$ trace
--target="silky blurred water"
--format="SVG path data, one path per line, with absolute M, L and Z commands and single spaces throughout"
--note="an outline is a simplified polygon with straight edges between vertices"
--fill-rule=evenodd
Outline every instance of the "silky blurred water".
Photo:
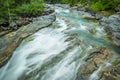
M 84 63 L 84 58 L 88 55 L 90 50 L 95 47 L 100 46 L 105 46 L 119 53 L 119 49 L 118 49 L 107 41 L 106 37 L 105 39 L 106 34 L 103 29 L 104 28 L 97 23 L 84 19 L 72 12 L 71 12 L 69 8 L 67 9 L 57 6 L 53 6 L 51 7 L 55 8 L 56 14 L 57 17 L 55 22 L 50 26 L 46 28 L 42 29 L 24 40 L 22 42 L 13 53 L 13 55 L 7 64 L 0 69 L 0 80 L 75 80 L 76 78 L 79 67 Z M 97 74 L 101 67 L 99 67 L 99 69 L 92 74 L 91 73 L 90 80 L 97 80 Z M 90 32 L 93 31 L 94 33 Z

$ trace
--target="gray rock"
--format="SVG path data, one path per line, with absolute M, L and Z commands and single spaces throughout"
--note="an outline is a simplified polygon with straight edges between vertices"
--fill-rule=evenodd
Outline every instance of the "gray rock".
M 116 33 L 112 34 L 114 35 L 113 40 L 114 38 L 114 43 L 118 46 L 120 46 L 120 33 Z
M 84 9 L 87 10 L 85 11 L 89 13 L 93 16 L 95 16 L 96 12 L 89 8 Z
M 18 25 L 14 22 L 12 22 L 12 24 L 11 22 L 9 26 L 12 28 L 17 26 Z
M 79 11 L 86 11 L 85 7 L 81 6 L 78 6 L 77 9 Z
M 115 11 L 120 12 L 120 3 L 115 9 Z
M 118 46 L 120 46 L 120 37 L 119 39 L 120 35 L 119 35 L 118 34 L 120 34 L 120 16 L 119 14 L 114 14 L 108 17 L 104 17 L 101 19 L 100 20 L 100 24 L 106 27 L 104 29 L 109 33 L 107 34 L 112 37 L 114 43 Z M 112 35 L 109 34 L 110 32 Z M 117 32 L 117 35 L 116 34 Z
M 98 13 L 96 13 L 95 16 L 96 19 L 102 19 L 104 16 L 102 14 Z
M 55 6 L 60 7 L 64 9 L 69 9 L 71 7 L 69 5 L 65 4 L 55 4 Z

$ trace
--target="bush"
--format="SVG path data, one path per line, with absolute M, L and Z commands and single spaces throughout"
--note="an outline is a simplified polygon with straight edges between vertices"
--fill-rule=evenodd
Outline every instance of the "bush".
M 92 9 L 97 11 L 101 10 L 105 10 L 107 6 L 102 3 L 104 2 L 99 1 L 94 3 L 93 2 L 90 6 L 91 9 L 92 7 Z
M 44 7 L 43 1 L 41 0 L 36 0 L 32 1 L 28 4 L 23 4 L 16 7 L 13 11 L 13 12 L 18 14 L 22 13 L 26 13 L 35 14 L 39 11 L 42 11 Z
M 19 14 L 22 13 L 26 14 L 27 13 L 31 14 L 35 14 L 39 11 L 42 11 L 44 7 L 44 3 L 43 0 L 1 0 L 0 3 L 0 22 L 9 21 L 10 21 Z
M 97 11 L 111 10 L 114 10 L 117 5 L 120 4 L 120 0 L 110 0 L 102 1 L 104 0 L 100 0 L 98 1 L 92 2 L 90 5 L 91 8 Z

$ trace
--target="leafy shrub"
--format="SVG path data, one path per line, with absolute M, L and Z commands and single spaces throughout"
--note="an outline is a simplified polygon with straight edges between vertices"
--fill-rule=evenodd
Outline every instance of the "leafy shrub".
M 97 11 L 110 10 L 114 10 L 115 7 L 119 4 L 120 4 L 120 0 L 105 0 L 107 1 L 103 0 L 99 0 L 99 1 L 92 2 L 90 5 L 91 8 Z
M 17 15 L 21 13 L 26 13 L 35 14 L 39 11 L 43 10 L 44 6 L 44 4 L 43 0 L 0 0 L 0 22 L 4 22 L 5 20 L 9 21 L 8 20 L 10 21 Z
M 97 11 L 101 10 L 105 10 L 107 6 L 102 3 L 104 2 L 99 1 L 98 2 L 92 3 L 90 6 L 92 9 Z
M 16 7 L 16 9 L 14 9 L 14 12 L 18 14 L 21 13 L 26 13 L 35 14 L 39 11 L 43 10 L 44 6 L 43 1 L 41 0 L 34 0 L 36 1 L 32 1 L 28 4 L 23 4 Z

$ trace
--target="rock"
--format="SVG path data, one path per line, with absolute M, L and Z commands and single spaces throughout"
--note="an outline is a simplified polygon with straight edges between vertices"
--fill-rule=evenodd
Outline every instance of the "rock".
M 33 22 L 32 18 L 28 18 L 28 20 L 29 22 Z
M 120 12 L 120 3 L 115 9 L 116 12 Z
M 10 58 L 13 52 L 23 39 L 31 35 L 37 31 L 41 29 L 49 26 L 54 22 L 55 18 L 56 18 L 54 13 L 44 16 L 39 17 L 39 21 L 35 21 L 34 19 L 33 23 L 29 24 L 31 25 L 24 26 L 15 31 L 5 35 L 1 37 L 0 38 L 0 66 L 1 68 L 4 64 L 8 63 L 7 62 Z
M 86 11 L 85 7 L 81 6 L 78 6 L 77 9 L 77 11 Z
M 114 14 L 108 17 L 103 17 L 102 19 L 100 19 L 100 24 L 106 27 L 104 29 L 107 31 L 108 34 L 108 36 L 112 37 L 113 41 L 114 44 L 116 44 L 117 46 L 120 46 L 120 39 L 118 37 L 120 37 L 120 35 L 118 35 L 118 34 L 120 34 L 120 15 L 119 14 Z M 117 35 L 116 35 L 117 34 Z
M 99 22 L 98 21 L 95 17 L 84 17 L 84 19 L 91 20 L 95 22 Z
M 118 58 L 116 58 L 112 64 L 111 66 L 104 67 L 100 72 L 99 74 L 100 80 L 120 80 L 120 59 Z
M 97 13 L 95 14 L 95 18 L 99 20 L 103 18 L 104 17 L 103 14 Z
M 69 9 L 71 7 L 69 5 L 65 4 L 55 4 L 55 6 L 60 7 L 64 9 Z
M 0 34 L 3 30 L 3 32 L 11 29 L 8 27 L 6 27 L 0 26 Z
M 113 12 L 107 11 L 101 11 L 100 13 L 105 16 L 108 17 L 113 14 Z
M 87 10 L 85 11 L 89 13 L 93 16 L 95 16 L 96 12 L 89 8 L 84 9 Z
M 0 25 L 1 26 L 5 27 L 9 26 L 9 22 L 7 21 L 3 21 L 5 22 L 1 22 Z
M 95 34 L 97 31 L 93 28 L 88 28 L 88 31 L 93 34 Z
M 84 60 L 85 62 L 80 66 L 79 71 L 77 75 L 77 76 L 76 80 L 89 80 L 90 76 L 94 73 L 94 71 L 98 70 L 101 65 L 105 63 L 106 60 L 112 57 L 115 53 L 104 47 L 99 47 L 97 48 L 96 48 L 92 50 L 90 51 L 92 51 Z
M 17 30 L 17 24 L 15 22 L 11 22 L 9 26 L 11 26 L 9 27 L 13 29 L 11 30 Z
M 10 30 L 6 30 L 8 31 L 1 31 L 0 33 L 0 37 L 4 36 L 4 35 L 9 33 L 10 32 L 12 31 Z

